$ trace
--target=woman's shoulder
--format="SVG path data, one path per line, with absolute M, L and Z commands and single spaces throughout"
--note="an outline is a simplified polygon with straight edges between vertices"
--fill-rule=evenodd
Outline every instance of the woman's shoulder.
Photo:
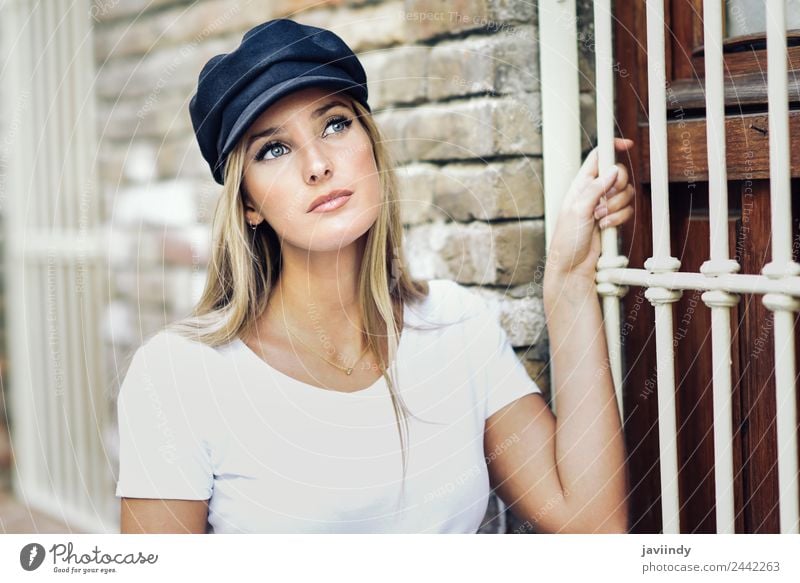
M 159 330 L 147 337 L 133 353 L 130 366 L 146 370 L 150 374 L 177 378 L 195 374 L 207 374 L 209 370 L 218 368 L 222 360 L 222 352 L 185 334 L 167 327 Z
M 156 355 L 174 354 L 209 355 L 216 353 L 215 349 L 195 338 L 171 328 L 167 327 L 157 331 L 144 340 L 138 350 Z
M 485 310 L 486 304 L 482 297 L 469 287 L 452 280 L 443 278 L 427 280 L 429 292 L 426 298 L 412 313 L 419 316 L 423 321 L 431 321 L 450 324 L 460 322 L 473 318 Z

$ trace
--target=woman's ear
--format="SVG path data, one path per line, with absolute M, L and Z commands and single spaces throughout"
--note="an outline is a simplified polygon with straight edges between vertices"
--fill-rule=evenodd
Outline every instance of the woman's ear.
M 245 208 L 245 218 L 250 225 L 256 225 L 263 221 L 263 217 L 251 202 L 251 199 L 243 185 L 241 191 L 243 204 Z

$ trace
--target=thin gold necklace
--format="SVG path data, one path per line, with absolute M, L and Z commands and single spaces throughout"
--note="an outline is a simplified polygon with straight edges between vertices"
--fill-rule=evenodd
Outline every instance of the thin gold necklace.
M 294 334 L 287 327 L 287 331 L 310 350 L 314 354 L 323 360 L 334 366 L 339 369 L 345 371 L 348 376 L 352 373 L 354 367 L 343 367 L 335 363 L 320 355 L 314 350 L 306 343 L 300 338 Z M 362 352 L 353 365 L 357 364 L 366 353 L 368 349 L 368 345 Z

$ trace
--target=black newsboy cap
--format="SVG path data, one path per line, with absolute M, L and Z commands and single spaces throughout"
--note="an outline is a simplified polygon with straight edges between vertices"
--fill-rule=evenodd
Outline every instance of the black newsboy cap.
M 204 66 L 199 76 L 198 87 L 189 104 L 190 116 L 202 155 L 209 165 L 216 182 L 223 185 L 224 167 L 228 155 L 253 122 L 272 104 L 285 95 L 308 86 L 322 86 L 345 91 L 371 111 L 367 101 L 368 94 L 365 71 L 355 54 L 339 36 L 329 30 L 299 23 L 288 19 L 274 19 L 261 24 L 246 32 L 240 44 L 234 51 L 214 56 Z

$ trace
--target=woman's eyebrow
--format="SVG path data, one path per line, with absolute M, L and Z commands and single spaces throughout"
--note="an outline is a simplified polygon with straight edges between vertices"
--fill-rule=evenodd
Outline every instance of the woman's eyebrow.
M 249 149 L 250 147 L 256 140 L 267 137 L 271 137 L 275 135 L 279 135 L 283 133 L 283 127 L 270 127 L 254 135 L 249 138 L 247 148 Z M 310 116 L 313 120 L 321 116 L 330 109 L 338 105 L 345 107 L 347 106 L 341 101 L 337 100 L 333 100 L 312 111 Z

